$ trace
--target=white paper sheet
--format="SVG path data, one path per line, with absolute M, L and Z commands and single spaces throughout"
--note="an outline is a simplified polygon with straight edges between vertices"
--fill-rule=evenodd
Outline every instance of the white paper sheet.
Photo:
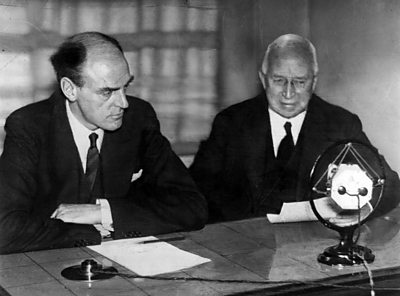
M 210 259 L 201 257 L 197 255 L 184 251 L 165 242 L 160 242 L 143 244 L 143 241 L 157 239 L 151 236 L 147 237 L 134 239 L 127 239 L 104 242 L 100 245 L 94 246 L 89 246 L 89 248 L 140 275 L 148 276 L 178 271 L 187 268 L 202 264 L 211 261 Z
M 281 210 L 280 214 L 267 214 L 268 220 L 272 223 L 300 222 L 301 221 L 313 221 L 317 220 L 317 218 L 312 210 L 309 200 L 308 201 L 300 202 L 284 203 Z M 326 198 L 315 199 L 314 202 L 321 216 L 328 219 L 335 217 L 338 215 L 339 210 L 331 199 L 324 197 Z

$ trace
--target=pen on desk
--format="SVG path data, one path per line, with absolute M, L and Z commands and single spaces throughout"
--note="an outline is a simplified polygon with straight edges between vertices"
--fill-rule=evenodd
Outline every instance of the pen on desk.
M 176 237 L 172 237 L 161 239 L 155 239 L 144 241 L 141 243 L 145 244 L 161 242 L 165 242 L 176 241 L 183 240 L 186 238 L 183 236 L 178 236 Z

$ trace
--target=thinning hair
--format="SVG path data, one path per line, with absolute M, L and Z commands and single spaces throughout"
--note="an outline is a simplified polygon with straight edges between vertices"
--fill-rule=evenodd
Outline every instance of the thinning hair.
M 60 82 L 61 78 L 66 77 L 80 87 L 84 85 L 84 80 L 82 76 L 82 68 L 87 59 L 87 57 L 89 50 L 93 51 L 97 54 L 101 54 L 105 47 L 110 48 L 114 48 L 122 53 L 123 53 L 123 49 L 117 40 L 105 34 L 98 32 L 84 32 L 69 37 L 59 46 L 57 50 L 50 58 L 52 64 L 57 77 L 57 81 Z
M 265 53 L 262 64 L 261 71 L 264 74 L 266 74 L 268 70 L 271 54 L 280 50 L 285 49 L 291 49 L 299 53 L 310 61 L 314 77 L 318 74 L 318 66 L 317 55 L 316 50 L 313 44 L 307 39 L 301 36 L 294 34 L 286 34 L 279 37 L 269 44 Z

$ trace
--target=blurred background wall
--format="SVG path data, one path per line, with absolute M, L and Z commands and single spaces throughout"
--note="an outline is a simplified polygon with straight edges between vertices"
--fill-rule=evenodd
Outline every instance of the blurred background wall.
M 0 0 L 0 148 L 4 137 L 3 126 L 5 117 L 15 109 L 28 103 L 46 98 L 54 87 L 54 75 L 48 60 L 49 55 L 65 37 L 78 32 L 90 30 L 102 31 L 117 38 L 124 47 L 135 81 L 127 93 L 142 97 L 153 104 L 159 116 L 163 132 L 171 141 L 178 153 L 194 153 L 200 140 L 207 136 L 215 113 L 226 106 L 256 95 L 261 90 L 257 73 L 266 45 L 280 35 L 291 32 L 308 37 L 317 47 L 320 66 L 320 74 L 316 92 L 328 101 L 342 106 L 359 115 L 363 123 L 366 133 L 395 170 L 400 171 L 400 133 L 400 87 L 398 82 L 400 77 L 400 1 L 394 0 L 115 0 Z
M 196 143 L 208 133 L 210 119 L 215 113 L 217 70 L 218 38 L 218 9 L 215 1 L 196 1 L 100 0 L 40 0 L 20 1 L 0 1 L 0 77 L 0 125 L 4 125 L 4 118 L 16 108 L 31 102 L 46 99 L 55 87 L 55 77 L 48 58 L 64 37 L 83 31 L 100 31 L 113 36 L 121 43 L 135 79 L 128 93 L 150 101 L 154 106 L 159 116 L 164 134 L 174 143 Z

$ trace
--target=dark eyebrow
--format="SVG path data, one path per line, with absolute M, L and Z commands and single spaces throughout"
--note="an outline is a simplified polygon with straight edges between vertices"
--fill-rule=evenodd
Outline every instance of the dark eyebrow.
M 104 87 L 105 88 L 101 88 L 100 87 L 99 92 L 113 92 L 119 90 L 120 88 Z M 134 80 L 134 76 L 132 75 L 131 75 L 129 80 L 128 81 L 124 86 L 125 87 L 126 87 Z
M 100 88 L 98 91 L 99 93 L 104 92 L 113 92 L 119 89 L 120 88 L 116 88 L 104 87 L 105 88 Z
M 282 75 L 281 75 L 277 74 L 279 75 L 274 75 L 271 77 L 275 78 L 279 78 L 290 79 L 294 80 L 292 79 L 301 80 L 306 80 L 310 77 L 306 76 L 297 76 L 289 78 Z

